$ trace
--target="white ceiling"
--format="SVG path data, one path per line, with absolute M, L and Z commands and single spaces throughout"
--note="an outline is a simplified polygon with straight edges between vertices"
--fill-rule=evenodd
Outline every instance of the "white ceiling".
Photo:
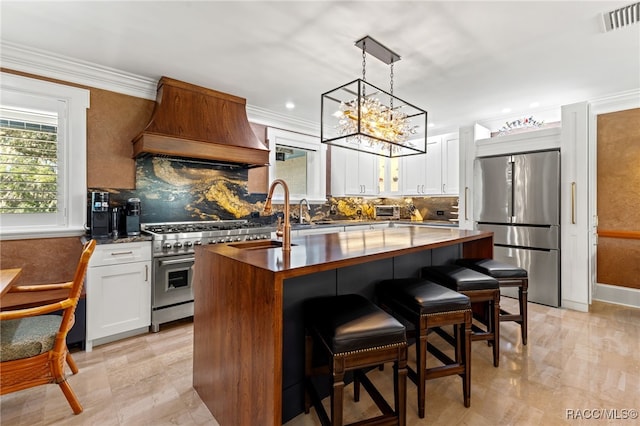
M 361 76 L 361 52 L 353 43 L 368 34 L 403 57 L 395 66 L 395 95 L 426 110 L 435 127 L 428 132 L 436 134 L 476 122 L 490 124 L 528 116 L 549 121 L 559 117 L 559 105 L 594 99 L 640 88 L 640 24 L 605 33 L 600 13 L 628 5 L 631 1 L 498 1 L 387 1 L 202 1 L 45 2 L 1 0 L 1 41 L 22 45 L 155 79 L 165 76 L 247 98 L 248 105 L 301 119 L 319 123 L 321 94 Z M 369 55 L 367 59 L 367 82 L 388 89 L 389 67 Z M 297 106 L 290 112 L 284 107 L 289 100 Z M 539 102 L 539 107 L 530 107 L 531 102 Z M 512 107 L 510 115 L 501 111 Z

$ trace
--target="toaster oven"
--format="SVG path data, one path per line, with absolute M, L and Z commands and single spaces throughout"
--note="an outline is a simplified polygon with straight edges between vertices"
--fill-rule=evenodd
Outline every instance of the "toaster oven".
M 375 205 L 375 216 L 376 220 L 400 220 L 400 207 L 396 205 Z

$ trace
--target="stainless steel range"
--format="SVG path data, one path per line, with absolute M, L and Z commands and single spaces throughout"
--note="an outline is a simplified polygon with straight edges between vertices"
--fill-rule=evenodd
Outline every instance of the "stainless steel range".
M 160 324 L 183 318 L 193 316 L 193 294 L 192 281 L 194 261 L 194 246 L 208 244 L 225 244 L 231 242 L 265 239 L 269 239 L 275 228 L 242 220 L 230 220 L 226 221 L 207 221 L 164 223 L 141 223 L 141 231 L 152 236 L 152 253 L 153 259 L 152 274 L 153 278 L 152 289 L 152 296 L 151 331 L 158 332 Z

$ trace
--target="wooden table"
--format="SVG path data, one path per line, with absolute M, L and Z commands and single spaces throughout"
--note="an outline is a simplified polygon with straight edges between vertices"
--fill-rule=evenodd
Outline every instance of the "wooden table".
M 0 296 L 4 295 L 18 279 L 22 272 L 22 268 L 17 268 L 13 269 L 4 269 L 0 270 L 0 279 L 1 291 Z

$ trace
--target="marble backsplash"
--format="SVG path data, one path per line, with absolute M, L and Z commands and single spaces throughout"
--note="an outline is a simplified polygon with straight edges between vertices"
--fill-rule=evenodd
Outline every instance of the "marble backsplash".
M 143 158 L 136 161 L 136 190 L 123 190 L 108 188 L 91 188 L 90 191 L 109 191 L 112 206 L 125 205 L 127 199 L 133 197 L 141 199 L 141 223 L 189 221 L 244 219 L 266 223 L 274 223 L 277 215 L 281 213 L 283 206 L 274 204 L 274 215 L 264 216 L 262 212 L 267 194 L 250 194 L 247 188 L 248 170 L 240 169 L 159 158 Z M 375 205 L 400 205 L 401 219 L 418 219 L 448 221 L 457 219 L 458 197 L 442 197 L 397 197 L 389 198 L 329 197 L 324 204 L 312 204 L 310 212 L 303 208 L 306 221 L 359 219 L 368 220 L 375 219 Z M 297 205 L 291 207 L 292 218 L 298 219 L 299 209 Z

